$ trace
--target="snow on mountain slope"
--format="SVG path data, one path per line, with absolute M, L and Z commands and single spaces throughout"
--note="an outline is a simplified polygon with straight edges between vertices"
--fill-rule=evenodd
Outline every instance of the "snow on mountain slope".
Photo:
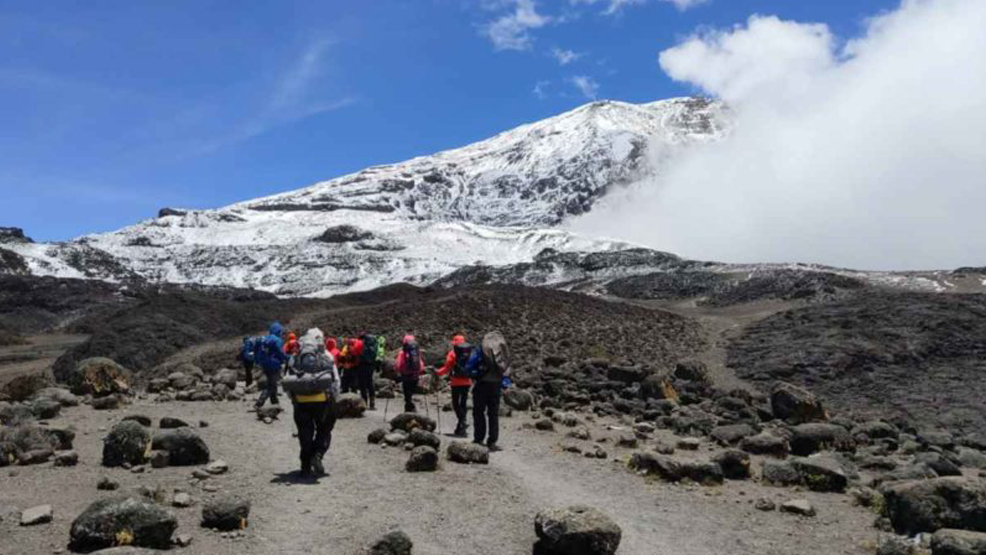
M 211 210 L 165 210 L 158 217 L 114 232 L 85 236 L 65 243 L 38 244 L 27 241 L 1 241 L 8 257 L 19 257 L 33 274 L 122 280 L 127 279 L 249 287 L 286 295 L 325 295 L 364 289 L 395 282 L 429 283 L 460 268 L 476 264 L 496 266 L 530 262 L 545 248 L 562 252 L 619 250 L 630 246 L 624 243 L 587 237 L 553 228 L 569 217 L 583 213 L 614 187 L 632 182 L 658 171 L 649 160 L 663 160 L 692 144 L 718 140 L 726 131 L 727 119 L 723 105 L 705 100 L 682 98 L 640 105 L 606 101 L 592 103 L 555 117 L 525 125 L 469 146 L 390 165 L 378 166 L 298 190 Z

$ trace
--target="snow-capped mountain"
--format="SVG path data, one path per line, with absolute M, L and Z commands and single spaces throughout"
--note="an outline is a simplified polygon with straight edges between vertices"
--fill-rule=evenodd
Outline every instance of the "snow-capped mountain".
M 727 132 L 728 117 L 722 104 L 700 99 L 680 98 L 639 105 L 610 101 L 594 102 L 558 116 L 517 128 L 468 146 L 391 165 L 378 166 L 293 191 L 210 210 L 162 210 L 158 217 L 111 233 L 89 235 L 64 243 L 48 244 L 0 238 L 0 271 L 120 280 L 129 279 L 250 287 L 286 295 L 328 295 L 402 281 L 427 284 L 464 266 L 518 264 L 532 261 L 544 248 L 560 252 L 603 252 L 628 248 L 625 243 L 582 236 L 555 228 L 566 219 L 586 212 L 610 190 L 658 172 L 665 161 L 691 145 L 718 140 Z

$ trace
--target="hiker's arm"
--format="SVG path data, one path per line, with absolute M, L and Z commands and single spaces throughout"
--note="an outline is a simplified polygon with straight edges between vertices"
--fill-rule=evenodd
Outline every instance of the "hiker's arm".
M 444 376 L 449 373 L 456 362 L 456 356 L 454 351 L 450 351 L 446 357 L 445 364 L 440 368 L 435 373 L 440 376 Z

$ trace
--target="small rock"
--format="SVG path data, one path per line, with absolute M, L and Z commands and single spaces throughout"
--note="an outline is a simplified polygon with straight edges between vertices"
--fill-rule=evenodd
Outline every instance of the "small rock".
M 413 544 L 410 538 L 402 531 L 394 531 L 383 536 L 368 547 L 360 552 L 360 555 L 412 555 Z
M 224 461 L 220 459 L 212 462 L 207 465 L 204 469 L 210 474 L 217 475 L 226 473 L 229 469 L 228 464 Z
M 779 382 L 774 388 L 771 394 L 771 408 L 774 416 L 793 424 L 798 424 L 808 422 L 824 421 L 829 418 L 820 401 L 812 394 L 804 389 L 788 383 Z
M 55 456 L 54 465 L 62 467 L 76 466 L 79 460 L 79 456 L 77 452 L 73 451 L 64 451 L 56 454 Z
M 121 401 L 119 396 L 115 395 L 109 395 L 104 397 L 99 397 L 92 400 L 91 405 L 94 410 L 117 410 L 121 405 Z
M 202 469 L 196 469 L 192 471 L 192 476 L 196 479 L 201 480 L 205 480 L 209 479 L 212 475 L 206 471 Z
M 621 542 L 622 532 L 619 526 L 608 516 L 597 509 L 582 505 L 577 505 L 565 508 L 544 510 L 537 514 L 535 520 L 535 533 L 539 539 L 534 548 L 534 553 L 546 555 L 611 555 L 615 554 Z
M 163 450 L 169 453 L 169 465 L 176 466 L 194 465 L 208 463 L 210 456 L 209 448 L 193 429 L 188 427 L 181 427 L 160 432 L 155 435 L 152 441 L 152 448 L 156 450 Z
M 697 438 L 693 438 L 689 437 L 680 439 L 677 443 L 677 448 L 682 450 L 695 451 L 699 449 L 701 445 L 701 441 Z
M 400 431 L 397 431 L 386 434 L 383 439 L 383 443 L 390 446 L 399 446 L 404 444 L 407 439 L 408 435 L 405 433 Z
M 407 438 L 409 442 L 416 447 L 424 445 L 428 446 L 437 451 L 441 445 L 441 439 L 436 434 L 420 429 L 413 429 Z
M 757 510 L 767 512 L 776 510 L 776 504 L 772 499 L 762 497 L 762 498 L 757 499 L 754 506 Z
M 198 424 L 199 426 L 199 428 L 205 428 L 209 427 L 209 422 L 204 420 L 200 420 Z
M 150 461 L 152 468 L 163 468 L 168 466 L 169 459 L 170 455 L 167 451 L 159 450 L 155 450 L 151 452 Z
M 184 427 L 188 427 L 188 424 L 183 420 L 177 418 L 171 417 L 162 417 L 159 422 L 159 428 L 164 429 L 174 429 Z
M 152 421 L 149 416 L 138 414 L 126 415 L 122 420 L 125 421 L 134 421 L 146 427 L 150 427 L 152 425 Z
M 119 489 L 119 484 L 109 478 L 104 476 L 97 482 L 97 489 L 103 491 L 114 491 Z
M 337 418 L 358 418 L 362 417 L 367 409 L 366 403 L 358 394 L 352 393 L 344 393 L 337 398 L 334 404 L 335 413 Z
M 138 465 L 136 466 L 135 466 L 130 469 L 131 473 L 137 474 L 141 474 L 145 472 L 147 468 L 143 465 Z
M 151 443 L 150 435 L 146 428 L 133 421 L 124 421 L 115 425 L 104 440 L 102 459 L 102 464 L 109 467 L 142 464 L 148 455 Z
M 47 523 L 51 522 L 53 517 L 52 507 L 49 505 L 41 505 L 23 511 L 21 515 L 20 522 L 20 526 L 30 526 Z
M 811 517 L 815 516 L 816 513 L 814 508 L 808 500 L 804 499 L 796 499 L 785 502 L 780 506 L 780 510 L 783 512 L 804 516 Z
M 175 536 L 174 541 L 175 545 L 179 547 L 187 547 L 191 545 L 193 541 L 192 535 L 188 534 L 179 534 Z
M 451 442 L 447 449 L 447 456 L 450 461 L 466 464 L 488 464 L 489 460 L 489 451 L 487 447 L 479 444 L 459 441 L 461 442 Z
M 433 447 L 426 445 L 421 445 L 413 448 L 405 467 L 408 472 L 426 472 L 435 471 L 438 466 L 438 453 Z
M 429 431 L 434 432 L 437 426 L 436 422 L 427 416 L 415 413 L 402 413 L 390 420 L 391 430 L 399 430 L 408 433 L 415 428 L 420 428 Z
M 553 422 L 548 419 L 542 419 L 537 421 L 534 425 L 535 429 L 542 431 L 554 431 L 555 427 Z
M 986 555 L 986 533 L 965 530 L 951 529 L 942 529 L 935 532 L 931 539 L 931 545 L 932 555 Z
M 721 467 L 724 477 L 731 480 L 742 480 L 749 479 L 751 474 L 750 469 L 750 456 L 745 452 L 737 450 L 727 450 L 715 456 L 712 460 Z
M 566 435 L 571 438 L 587 441 L 591 439 L 591 435 L 589 430 L 585 427 L 578 427 L 568 432 Z
M 375 444 L 381 443 L 388 432 L 385 428 L 377 428 L 369 433 L 367 439 L 368 443 Z
M 183 492 L 178 492 L 180 493 L 175 494 L 172 504 L 174 507 L 181 508 L 186 508 L 191 506 L 195 503 L 191 496 L 187 493 Z
M 203 505 L 201 525 L 206 528 L 215 529 L 222 531 L 240 530 L 247 528 L 250 509 L 250 501 L 234 496 L 221 496 L 208 502 Z
M 165 549 L 171 546 L 171 537 L 177 526 L 177 520 L 173 514 L 150 501 L 136 497 L 103 498 L 93 503 L 72 522 L 70 533 L 70 548 L 75 551 L 88 552 L 120 545 Z

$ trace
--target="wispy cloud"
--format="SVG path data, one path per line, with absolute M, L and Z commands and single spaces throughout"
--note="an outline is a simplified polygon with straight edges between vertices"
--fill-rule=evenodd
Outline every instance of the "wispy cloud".
M 556 47 L 551 50 L 551 54 L 560 65 L 564 66 L 574 62 L 581 58 L 584 54 L 569 50 Z
M 617 15 L 621 13 L 624 8 L 647 3 L 650 0 L 570 0 L 571 4 L 575 5 L 584 4 L 590 5 L 601 4 L 605 4 L 606 6 L 602 13 L 606 15 Z M 682 11 L 708 2 L 712 0 L 659 0 L 657 1 L 674 4 L 676 8 Z
M 540 28 L 551 22 L 551 18 L 538 13 L 536 4 L 534 0 L 510 0 L 504 3 L 511 7 L 512 11 L 490 22 L 483 27 L 483 32 L 493 43 L 495 50 L 514 50 L 521 51 L 530 49 L 533 42 L 531 30 Z
M 547 80 L 537 81 L 532 91 L 532 92 L 538 99 L 542 99 L 546 98 L 547 94 L 546 89 L 551 85 L 551 81 Z
M 581 75 L 569 77 L 569 81 L 586 99 L 596 100 L 599 88 L 599 84 L 589 76 Z

